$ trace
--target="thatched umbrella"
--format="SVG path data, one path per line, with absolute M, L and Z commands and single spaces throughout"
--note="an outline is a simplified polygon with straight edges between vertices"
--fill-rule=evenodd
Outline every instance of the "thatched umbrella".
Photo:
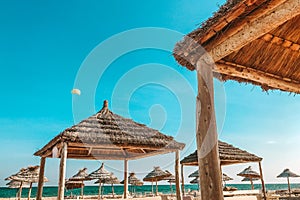
M 102 180 L 102 183 L 105 184 L 111 184 L 112 190 L 112 194 L 114 198 L 114 184 L 119 184 L 120 182 L 116 176 L 112 173 L 111 172 L 108 179 L 106 179 Z M 99 180 L 98 180 L 94 183 L 97 184 L 99 183 Z
M 226 187 L 226 181 L 229 181 L 234 179 L 230 177 L 226 174 L 224 172 L 222 175 L 222 179 L 224 182 L 224 187 Z
M 136 186 L 142 186 L 143 184 L 143 182 L 139 179 L 137 178 L 134 172 L 131 172 L 129 176 L 128 177 L 128 183 L 133 186 L 132 189 L 132 193 L 133 193 L 135 188 L 133 187 Z M 119 183 L 124 184 L 124 180 Z
M 101 197 L 101 184 L 103 180 L 104 182 L 104 180 L 109 178 L 110 174 L 111 173 L 107 171 L 104 167 L 104 163 L 102 163 L 101 167 L 87 176 L 87 178 L 88 178 L 92 180 L 93 179 L 97 179 L 99 180 L 99 184 L 98 199 L 102 198 Z
M 23 183 L 25 182 L 30 184 L 28 194 L 28 200 L 29 200 L 31 195 L 32 185 L 33 183 L 37 183 L 39 178 L 39 171 L 40 167 L 38 166 L 30 166 L 27 168 L 22 168 L 18 173 L 11 176 L 4 180 L 13 180 L 21 182 L 20 184 L 19 195 L 19 199 L 21 198 Z M 45 176 L 44 181 L 45 182 L 49 181 L 48 180 Z
M 190 178 L 200 177 L 199 176 L 199 171 L 197 170 L 195 171 L 188 176 Z
M 80 169 L 75 175 L 68 179 L 68 180 L 65 185 L 67 189 L 70 189 L 81 188 L 81 195 L 83 199 L 84 191 L 84 184 L 83 182 L 88 180 L 92 180 L 88 178 L 87 168 L 82 168 L 84 169 Z M 71 188 L 68 188 L 69 187 Z M 73 187 L 75 188 L 72 188 Z
M 147 174 L 143 180 L 144 181 L 152 182 L 153 185 L 153 182 L 156 182 L 156 197 L 158 194 L 158 187 L 157 182 L 162 180 L 166 177 L 170 176 L 171 175 L 167 173 L 160 169 L 160 167 L 154 167 L 154 169 L 148 174 Z M 152 188 L 152 194 L 153 192 L 153 186 Z
M 253 180 L 255 178 L 260 178 L 260 176 L 256 171 L 252 170 L 252 167 L 250 166 L 248 167 L 238 174 L 236 175 L 249 178 L 250 180 L 252 190 L 254 189 Z
M 282 173 L 277 176 L 277 178 L 287 178 L 288 183 L 288 187 L 289 195 L 291 194 L 290 182 L 289 179 L 290 177 L 294 178 L 296 177 L 300 177 L 300 176 L 292 172 L 288 169 L 285 169 Z
M 200 181 L 199 177 L 200 176 L 196 177 L 192 180 L 189 182 L 192 184 L 197 184 L 198 188 L 198 191 L 200 191 Z
M 175 177 L 172 173 L 167 170 L 165 171 L 168 175 L 169 173 L 169 176 L 164 178 L 163 180 L 167 180 L 170 184 L 170 190 L 172 194 L 173 192 L 172 183 L 175 183 Z
M 6 184 L 8 187 L 9 188 L 20 188 L 21 184 L 21 182 L 19 181 L 12 180 Z M 22 183 L 22 187 L 25 188 L 25 187 L 29 187 L 28 183 Z M 16 194 L 16 198 L 18 198 L 18 197 L 20 190 L 18 190 Z

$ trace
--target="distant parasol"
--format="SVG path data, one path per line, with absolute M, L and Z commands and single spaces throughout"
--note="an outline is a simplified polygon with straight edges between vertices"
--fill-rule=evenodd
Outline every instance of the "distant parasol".
M 76 88 L 72 89 L 71 93 L 73 94 L 80 95 L 81 95 L 81 91 L 78 89 L 74 89 Z

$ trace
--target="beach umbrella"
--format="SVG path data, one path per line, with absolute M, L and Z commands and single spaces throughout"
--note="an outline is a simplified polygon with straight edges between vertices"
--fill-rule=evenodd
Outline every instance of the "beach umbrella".
M 226 187 L 226 181 L 234 180 L 232 178 L 227 175 L 228 174 L 223 173 L 222 175 L 222 179 L 224 182 L 224 187 Z
M 102 163 L 102 164 L 99 169 L 98 169 L 87 176 L 87 178 L 91 180 L 95 179 L 99 180 L 99 184 L 98 199 L 102 198 L 101 197 L 101 184 L 103 180 L 104 182 L 104 180 L 109 178 L 110 174 L 111 173 L 107 171 L 104 167 L 104 163 Z
M 151 183 L 156 182 L 156 197 L 158 194 L 158 189 L 157 182 L 162 180 L 166 177 L 170 176 L 170 174 L 169 174 L 164 171 L 159 168 L 161 167 L 154 167 L 154 169 L 148 174 L 147 174 L 143 180 L 144 181 L 151 182 L 153 182 Z M 153 186 L 152 188 L 152 194 L 153 192 Z
M 21 182 L 19 181 L 12 180 L 6 184 L 8 187 L 9 188 L 20 188 L 21 184 Z M 23 188 L 28 187 L 29 187 L 28 183 L 23 183 L 22 186 Z M 16 198 L 18 198 L 19 192 L 19 190 L 16 194 Z
M 22 168 L 18 173 L 11 176 L 6 179 L 7 180 L 13 180 L 21 182 L 20 184 L 19 195 L 19 199 L 21 198 L 23 183 L 29 183 L 28 198 L 28 200 L 29 200 L 31 195 L 32 185 L 33 183 L 37 183 L 39 179 L 39 171 L 40 167 L 38 166 L 30 166 L 27 168 Z M 48 180 L 45 176 L 44 178 L 44 182 L 47 182 Z
M 108 179 L 106 179 L 102 180 L 102 183 L 105 184 L 111 184 L 112 190 L 112 194 L 114 198 L 114 184 L 119 184 L 120 182 L 116 176 L 112 173 L 111 172 Z M 94 183 L 97 184 L 99 183 L 99 180 L 98 180 Z
M 137 178 L 134 172 L 131 172 L 128 177 L 128 183 L 133 186 L 132 188 L 132 192 L 135 192 L 133 191 L 135 188 L 135 186 L 142 186 L 143 184 L 143 182 L 139 179 Z M 119 183 L 124 184 L 124 180 Z
M 173 192 L 172 183 L 173 183 L 177 182 L 175 181 L 175 177 L 172 173 L 167 170 L 165 171 L 168 175 L 169 173 L 169 176 L 164 178 L 163 180 L 167 180 L 170 184 L 170 190 L 172 194 Z
M 254 189 L 253 180 L 255 178 L 260 178 L 260 176 L 256 171 L 252 170 L 252 167 L 250 166 L 248 167 L 238 174 L 236 175 L 244 177 L 251 179 L 250 180 L 252 190 Z
M 285 169 L 282 173 L 277 176 L 277 178 L 287 178 L 288 186 L 289 195 L 291 194 L 290 183 L 289 178 L 293 178 L 300 177 L 300 176 L 292 172 L 288 169 Z
M 84 169 L 80 169 L 77 173 L 67 180 L 65 185 L 68 190 L 68 186 L 69 188 L 70 189 L 81 188 L 81 195 L 83 199 L 84 191 L 84 184 L 83 182 L 88 180 L 92 180 L 88 178 L 87 168 L 82 168 Z M 75 188 L 72 188 L 73 187 Z
M 195 171 L 188 176 L 190 178 L 200 177 L 199 176 L 199 171 L 197 170 Z

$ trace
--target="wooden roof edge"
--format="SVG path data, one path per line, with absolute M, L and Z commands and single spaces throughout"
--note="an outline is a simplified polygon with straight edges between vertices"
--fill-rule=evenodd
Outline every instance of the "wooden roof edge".
M 247 15 L 244 12 L 239 15 L 232 11 L 241 9 L 239 6 L 244 7 L 244 3 L 243 2 L 243 6 L 239 3 L 236 3 L 228 9 L 232 10 L 225 13 L 224 17 L 231 19 L 230 23 L 224 23 L 224 19 L 218 16 L 222 10 L 221 8 L 212 18 L 206 21 L 213 21 L 202 27 L 195 30 L 184 37 L 182 41 L 178 42 L 175 46 L 173 53 L 173 55 L 177 61 L 180 65 L 184 66 L 190 70 L 194 70 L 196 63 L 203 54 L 204 53 L 199 52 L 199 48 L 195 48 L 195 47 L 203 45 L 207 52 L 209 52 L 214 60 L 218 61 L 231 53 L 231 52 L 236 50 L 247 44 L 243 41 L 239 42 L 244 44 L 239 44 L 231 50 L 227 50 L 226 54 L 222 55 L 218 53 L 223 46 L 225 46 L 229 49 L 227 44 L 219 45 L 223 43 L 231 37 L 237 35 L 237 33 L 244 35 L 243 32 L 249 32 L 249 30 L 245 30 L 241 31 L 246 26 L 257 21 L 262 22 L 264 17 L 270 17 L 273 12 L 278 11 L 275 9 L 289 0 L 257 0 L 250 6 L 253 6 L 252 11 L 249 13 L 249 9 L 244 11 Z M 256 33 L 251 35 L 252 38 L 247 39 L 247 42 L 250 42 L 262 36 L 267 33 L 274 28 L 269 27 L 264 29 L 264 33 Z M 294 16 L 290 15 L 289 17 L 285 16 L 278 20 L 280 21 L 273 24 L 279 25 L 284 19 L 289 20 Z M 222 22 L 225 26 L 219 26 Z M 219 27 L 219 29 L 214 29 L 215 26 Z M 223 34 L 218 34 L 221 30 Z M 200 31 L 200 34 L 195 34 Z M 232 43 L 232 40 L 227 42 Z M 244 14 L 245 16 L 239 17 Z M 225 7 L 226 5 L 229 1 L 226 2 Z M 214 48 L 218 46 L 218 49 Z M 245 2 L 247 1 L 240 1 Z M 288 4 L 289 2 L 285 3 Z
M 62 141 L 62 133 L 58 135 L 51 140 L 44 146 L 40 149 L 34 153 L 34 156 L 37 156 L 44 157 L 44 155 L 47 151 L 47 150 L 51 149 L 60 141 Z

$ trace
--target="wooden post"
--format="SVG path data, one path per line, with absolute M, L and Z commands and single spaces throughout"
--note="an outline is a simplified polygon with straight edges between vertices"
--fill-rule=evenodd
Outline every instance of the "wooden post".
M 199 169 L 200 180 L 201 194 L 201 199 L 206 200 L 212 199 L 215 200 L 223 200 L 222 181 L 222 176 L 220 166 L 219 154 L 218 149 L 218 138 L 216 124 L 214 105 L 214 97 L 213 76 L 212 67 L 201 60 L 197 62 L 198 89 L 197 104 L 196 111 L 197 123 L 196 130 L 197 146 Z
M 124 199 L 127 199 L 128 187 L 128 160 L 125 159 L 124 162 Z
M 19 191 L 18 198 L 20 200 L 22 195 L 22 191 L 23 183 L 21 180 Z
M 263 196 L 264 200 L 266 200 L 267 199 L 266 195 L 265 182 L 264 184 L 263 172 L 261 162 L 259 162 L 260 177 L 261 179 L 262 188 Z
M 30 186 L 28 192 L 28 200 L 30 200 L 32 188 L 32 182 L 30 182 Z
M 44 175 L 45 167 L 46 157 L 41 157 L 40 164 L 39 178 L 38 182 L 37 195 L 36 200 L 42 200 L 43 187 L 44 181 Z
M 84 184 L 82 180 L 81 193 L 81 198 L 84 199 Z
M 175 153 L 175 176 L 176 192 L 176 198 L 177 200 L 181 200 L 182 199 L 182 195 L 180 187 L 180 153 L 178 149 Z
M 181 164 L 181 185 L 182 195 L 185 196 L 184 181 L 184 169 L 183 171 L 184 166 L 185 165 Z
M 250 178 L 251 188 L 253 191 L 254 189 L 254 187 L 252 178 Z
M 155 196 L 158 196 L 158 181 L 156 179 L 156 191 Z
M 59 182 L 58 191 L 58 195 L 57 199 L 60 200 L 64 200 L 64 191 L 65 183 L 66 167 L 67 151 L 67 143 L 64 142 L 62 146 L 60 165 L 59 172 Z
M 98 200 L 102 199 L 101 198 L 101 179 L 99 179 L 99 183 L 98 194 Z
M 289 177 L 287 177 L 288 185 L 289 196 L 291 196 L 291 191 L 290 184 Z

